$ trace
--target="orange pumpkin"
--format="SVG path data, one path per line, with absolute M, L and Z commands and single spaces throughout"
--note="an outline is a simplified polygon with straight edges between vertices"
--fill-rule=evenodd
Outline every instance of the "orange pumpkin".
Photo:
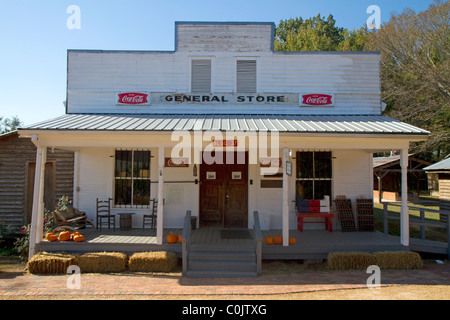
M 282 236 L 278 236 L 280 235 L 276 236 L 273 238 L 273 240 L 274 244 L 279 245 L 281 245 L 283 241 L 283 240 Z
M 69 241 L 71 239 L 71 235 L 69 231 L 63 231 L 59 233 L 59 240 L 62 241 Z
M 73 235 L 73 240 L 76 242 L 83 242 L 85 238 L 84 237 L 82 234 L 79 233 L 77 234 L 74 236 Z
M 181 243 L 182 243 L 182 235 L 178 235 L 178 242 Z
M 290 245 L 294 245 L 296 242 L 296 238 L 291 237 L 290 239 L 289 237 L 289 243 Z
M 167 237 L 167 242 L 171 244 L 176 243 L 178 240 L 178 236 L 174 234 L 169 234 Z
M 50 233 L 52 234 L 46 235 L 46 239 L 49 241 L 53 242 L 58 240 L 58 236 L 54 235 L 56 234 Z
M 73 240 L 75 236 L 80 235 L 81 235 L 81 233 L 77 231 L 76 231 L 72 233 L 72 238 Z
M 271 237 L 266 237 L 265 239 L 265 243 L 268 245 L 272 245 L 273 243 L 273 238 Z
M 49 232 L 45 235 L 45 239 L 48 240 L 49 240 L 49 237 L 55 234 L 51 232 Z

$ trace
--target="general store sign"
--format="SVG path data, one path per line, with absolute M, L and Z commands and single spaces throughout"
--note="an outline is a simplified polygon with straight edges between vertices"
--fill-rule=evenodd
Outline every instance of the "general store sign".
M 116 104 L 121 105 L 149 105 L 150 103 L 150 93 L 148 92 L 120 92 L 116 93 Z
M 265 104 L 283 105 L 290 104 L 298 104 L 298 94 L 281 93 L 255 94 L 244 94 L 222 93 L 152 93 L 153 103 L 162 104 L 195 104 L 199 105 L 214 104 L 224 105 L 228 104 L 232 105 Z

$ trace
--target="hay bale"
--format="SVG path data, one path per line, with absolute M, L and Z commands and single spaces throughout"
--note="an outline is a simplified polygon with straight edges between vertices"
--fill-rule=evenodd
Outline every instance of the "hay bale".
M 376 264 L 376 260 L 375 256 L 370 253 L 366 252 L 330 252 L 327 259 L 328 268 L 332 270 L 355 270 L 366 269 L 371 265 Z
M 67 268 L 71 265 L 78 265 L 78 260 L 74 255 L 70 255 L 65 253 L 57 253 L 39 252 L 32 257 L 27 263 L 27 268 L 30 273 L 35 274 L 59 274 L 67 272 Z
M 172 271 L 176 268 L 177 264 L 177 259 L 176 254 L 172 252 L 160 251 L 156 251 L 154 252 L 143 252 L 135 253 L 130 257 L 129 262 L 129 270 L 136 272 L 168 272 Z
M 81 272 L 88 273 L 118 272 L 122 272 L 126 270 L 128 258 L 125 253 L 113 252 L 92 252 L 90 253 L 86 253 L 78 257 L 79 265 Z
M 387 251 L 383 252 L 375 252 L 374 255 L 377 260 L 376 264 L 382 269 L 422 269 L 423 265 L 423 262 L 420 256 L 417 252 L 403 251 Z

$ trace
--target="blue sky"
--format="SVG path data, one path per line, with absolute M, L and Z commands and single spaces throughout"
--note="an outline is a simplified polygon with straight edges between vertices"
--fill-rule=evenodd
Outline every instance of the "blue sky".
M 368 6 L 377 5 L 381 8 L 381 21 L 388 21 L 392 14 L 401 13 L 407 7 L 419 12 L 427 9 L 433 0 L 298 0 L 229 0 L 223 1 L 209 0 L 162 0 L 154 1 L 132 0 L 91 0 L 81 1 L 47 0 L 43 1 L 19 0 L 2 0 L 0 15 L 0 96 L 0 115 L 5 117 L 18 116 L 26 125 L 62 115 L 65 111 L 63 103 L 66 93 L 67 49 L 174 50 L 174 21 L 265 21 L 277 23 L 281 20 L 297 17 L 308 18 L 319 13 L 324 16 L 333 15 L 338 26 L 353 29 L 362 26 L 370 15 L 366 11 Z M 81 29 L 67 29 L 66 20 L 71 16 L 66 12 L 69 5 L 76 5 L 80 7 Z

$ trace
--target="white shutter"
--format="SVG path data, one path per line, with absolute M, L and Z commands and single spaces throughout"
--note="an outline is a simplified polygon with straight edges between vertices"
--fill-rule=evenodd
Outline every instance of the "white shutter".
M 237 60 L 237 93 L 256 93 L 256 60 Z
M 205 59 L 198 59 L 192 60 L 191 79 L 191 92 L 202 92 L 206 93 L 211 92 L 211 60 Z

